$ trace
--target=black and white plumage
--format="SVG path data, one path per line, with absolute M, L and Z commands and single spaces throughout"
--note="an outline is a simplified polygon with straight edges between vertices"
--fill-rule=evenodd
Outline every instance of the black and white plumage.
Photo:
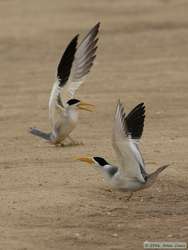
M 168 165 L 163 166 L 157 169 L 154 173 L 148 174 L 145 169 L 145 164 L 138 145 L 143 132 L 145 116 L 145 107 L 144 103 L 138 104 L 130 113 L 126 114 L 123 106 L 121 102 L 119 101 L 116 108 L 113 131 L 112 136 L 112 144 L 115 151 L 120 164 L 119 167 L 109 164 L 104 158 L 98 157 L 80 157 L 77 159 L 92 164 L 99 169 L 101 170 L 107 182 L 113 187 L 124 191 L 128 191 L 133 192 L 151 186 L 155 181 L 159 173 L 163 171 Z
M 117 105 L 114 124 L 112 140 L 112 144 L 117 156 L 120 163 L 119 172 L 124 175 L 125 173 L 131 178 L 137 178 L 141 182 L 146 182 L 141 172 L 141 167 L 145 173 L 145 168 L 143 159 L 140 151 L 138 147 L 138 143 L 140 138 L 141 138 L 144 126 L 145 112 L 145 107 L 143 103 L 141 103 L 134 108 L 127 116 L 125 112 L 124 108 L 120 101 L 119 101 Z
M 89 72 L 93 64 L 96 54 L 99 28 L 101 23 L 97 23 L 88 33 L 82 40 L 78 47 L 78 39 L 79 35 L 75 36 L 68 45 L 61 58 L 57 68 L 57 77 L 52 89 L 49 101 L 49 117 L 52 129 L 52 132 L 42 137 L 43 133 L 45 133 L 35 128 L 31 128 L 31 133 L 35 135 L 39 136 L 45 139 L 49 137 L 49 141 L 55 144 L 60 144 L 67 138 L 71 140 L 74 143 L 70 136 L 70 134 L 77 124 L 78 120 L 78 109 L 84 109 L 82 110 L 92 111 L 93 105 L 86 103 L 74 98 L 75 94 L 77 90 L 83 82 L 86 76 Z

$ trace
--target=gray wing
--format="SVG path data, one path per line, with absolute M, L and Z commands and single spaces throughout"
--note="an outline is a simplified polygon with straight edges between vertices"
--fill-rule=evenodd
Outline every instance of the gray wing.
M 97 36 L 99 31 L 100 23 L 97 23 L 89 32 L 84 38 L 77 49 L 78 35 L 74 37 L 67 47 L 61 59 L 57 68 L 57 79 L 54 84 L 51 93 L 49 101 L 49 111 L 50 119 L 53 119 L 54 113 L 57 103 L 57 98 L 61 97 L 62 106 L 66 106 L 67 101 L 73 97 L 76 91 L 83 82 L 84 78 L 89 72 L 93 64 L 93 62 L 96 56 L 95 53 L 97 49 L 97 43 L 98 39 Z
M 96 57 L 97 43 L 98 39 L 97 36 L 99 31 L 100 23 L 97 23 L 89 32 L 83 39 L 78 48 L 75 54 L 75 57 L 73 62 L 69 79 L 66 84 L 62 92 L 62 97 L 64 102 L 65 101 L 74 97 L 75 93 L 80 86 L 83 82 L 87 74 L 89 73 L 94 61 L 95 57 Z
M 114 149 L 116 153 L 121 165 L 120 170 L 123 174 L 131 178 L 137 178 L 140 182 L 145 182 L 146 172 L 145 173 L 144 162 L 142 156 L 137 144 L 138 141 L 141 137 L 143 131 L 145 114 L 145 107 L 143 103 L 141 103 L 138 105 L 126 116 L 123 105 L 118 101 L 117 107 L 115 115 L 115 119 L 113 132 L 113 136 L 112 140 Z
M 62 56 L 58 66 L 57 69 L 57 79 L 54 84 L 50 95 L 49 104 L 49 117 L 52 124 L 55 118 L 55 115 L 57 106 L 61 100 L 60 95 L 63 88 L 66 84 L 70 76 L 70 74 L 72 66 L 75 56 L 77 46 L 78 36 L 77 34 L 71 41 L 68 45 L 65 51 Z M 63 103 L 61 101 L 62 105 L 63 107 Z

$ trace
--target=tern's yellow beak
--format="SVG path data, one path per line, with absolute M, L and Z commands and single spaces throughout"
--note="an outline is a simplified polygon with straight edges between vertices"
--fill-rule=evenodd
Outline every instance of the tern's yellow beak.
M 80 101 L 79 105 L 78 103 L 78 108 L 82 110 L 84 110 L 92 112 L 94 111 L 94 107 L 96 107 L 92 104 L 87 103 Z
M 91 157 L 77 157 L 76 160 L 82 161 L 90 164 L 94 163 Z

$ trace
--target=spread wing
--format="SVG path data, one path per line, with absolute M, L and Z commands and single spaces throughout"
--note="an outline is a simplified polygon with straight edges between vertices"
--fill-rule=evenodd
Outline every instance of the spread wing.
M 66 85 L 63 91 L 63 100 L 67 100 L 73 98 L 77 89 L 78 89 L 83 82 L 86 75 L 89 73 L 94 61 L 95 57 L 96 57 L 97 43 L 98 39 L 97 37 L 99 30 L 100 23 L 97 23 L 89 32 L 83 39 L 78 48 L 75 54 L 74 62 L 73 63 L 69 80 Z
M 115 115 L 115 119 L 113 132 L 113 136 L 112 140 L 114 149 L 120 162 L 120 172 L 130 178 L 137 178 L 140 182 L 145 182 L 145 178 L 147 174 L 144 167 L 144 162 L 140 151 L 138 147 L 138 141 L 142 135 L 144 125 L 145 113 L 145 108 L 144 103 L 138 104 L 127 116 L 123 106 L 119 100 L 117 107 Z
M 58 104 L 61 102 L 62 105 L 61 105 L 63 108 L 63 102 L 62 104 L 60 95 L 64 85 L 65 85 L 69 78 L 71 70 L 75 55 L 77 46 L 78 36 L 77 34 L 71 41 L 68 45 L 59 63 L 57 70 L 57 79 L 53 86 L 50 97 L 49 102 L 49 117 L 52 124 L 55 117 L 55 116 L 57 105 Z
M 63 105 L 65 106 L 67 101 L 73 97 L 76 91 L 80 86 L 82 84 L 85 77 L 89 72 L 93 64 L 93 62 L 96 56 L 95 54 L 97 49 L 97 43 L 98 39 L 97 37 L 99 30 L 100 23 L 97 23 L 88 33 L 83 39 L 80 44 L 78 48 L 77 47 L 78 35 L 74 37 L 67 47 L 59 63 L 57 70 L 57 79 L 53 86 L 49 102 L 50 113 L 53 106 L 56 105 L 58 96 L 61 95 Z

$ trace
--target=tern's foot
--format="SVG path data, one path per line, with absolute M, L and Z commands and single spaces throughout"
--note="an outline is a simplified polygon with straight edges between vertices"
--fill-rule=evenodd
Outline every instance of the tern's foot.
M 82 142 L 72 142 L 67 145 L 74 146 L 80 146 L 85 144 Z
M 73 142 L 66 144 L 64 143 L 58 144 L 62 147 L 70 147 L 84 145 L 84 143 L 82 142 Z
M 68 138 L 70 142 L 71 143 L 67 145 L 73 146 L 77 146 L 84 145 L 84 143 L 82 142 L 78 142 L 73 139 L 72 138 L 70 135 L 66 138 Z

